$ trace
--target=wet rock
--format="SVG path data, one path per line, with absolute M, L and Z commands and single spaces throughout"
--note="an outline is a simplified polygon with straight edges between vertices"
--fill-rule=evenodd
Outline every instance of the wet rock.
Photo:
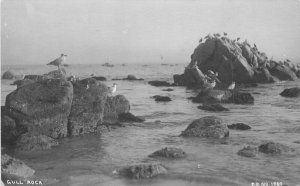
M 202 106 L 198 106 L 199 109 L 210 111 L 229 111 L 229 109 L 222 106 L 221 104 L 216 103 L 214 104 L 203 104 Z
M 15 142 L 19 136 L 27 131 L 27 127 L 26 126 L 18 125 L 16 124 L 21 123 L 26 123 L 23 121 L 27 121 L 27 117 L 24 114 L 14 110 L 14 109 L 3 106 L 1 106 L 1 145 L 7 147 L 12 146 L 16 143 Z
M 174 89 L 168 88 L 167 89 L 163 89 L 163 91 L 174 91 Z
M 48 73 L 44 74 L 45 78 L 49 78 L 60 79 L 66 79 L 66 73 L 65 69 L 61 68 L 60 69 L 52 71 Z
M 297 78 L 296 74 L 288 67 L 284 65 L 278 65 L 278 64 L 274 67 L 269 69 L 269 70 L 271 74 L 272 75 L 276 77 L 280 80 L 296 80 Z
M 57 146 L 58 144 L 58 142 L 52 138 L 49 137 L 44 135 L 35 135 L 28 133 L 24 133 L 26 134 L 22 134 L 18 139 L 16 143 L 16 146 L 17 150 L 24 151 L 38 150 L 42 150 L 51 149 L 52 146 Z
M 228 125 L 229 130 L 230 129 L 243 130 L 248 130 L 252 128 L 250 126 L 243 123 L 236 123 L 234 124 Z
M 125 80 L 145 80 L 141 78 L 136 78 L 136 76 L 132 75 L 128 75 L 127 78 L 122 79 Z
M 281 154 L 282 152 L 286 152 L 291 150 L 293 150 L 288 147 L 279 143 L 269 142 L 268 142 L 261 144 L 259 147 L 259 152 L 265 153 L 268 154 Z
M 47 79 L 39 81 L 23 86 L 19 88 L 7 95 L 6 100 L 5 107 L 9 109 L 14 116 L 13 117 L 16 122 L 16 129 L 18 130 L 24 128 L 31 134 L 45 135 L 54 138 L 58 138 L 67 136 L 67 127 L 68 117 L 71 109 L 71 105 L 73 96 L 73 87 L 71 83 L 65 80 L 61 79 Z
M 284 91 L 280 93 L 281 96 L 286 97 L 299 97 L 300 95 L 300 88 L 296 87 L 292 88 L 286 89 Z
M 228 137 L 229 135 L 229 131 L 226 124 L 223 123 L 222 119 L 219 118 L 215 116 L 207 116 L 193 121 L 181 134 L 181 136 L 188 137 L 196 137 L 221 138 Z
M 236 90 L 221 90 L 213 89 L 210 89 L 206 90 L 202 90 L 196 97 L 192 98 L 192 101 L 196 103 L 211 103 L 222 102 L 226 103 L 245 104 L 253 104 L 254 102 L 254 97 L 249 93 L 240 92 Z
M 118 116 L 118 120 L 121 122 L 141 122 L 145 121 L 145 120 L 135 116 L 131 113 L 129 112 L 125 113 L 120 113 Z
M 16 129 L 16 123 L 14 119 L 6 115 L 2 114 L 3 112 L 3 110 L 1 110 L 1 142 L 2 146 L 12 145 L 16 139 L 19 135 L 17 130 Z
M 161 164 L 141 164 L 139 165 L 135 165 L 127 167 L 124 168 L 118 171 L 120 175 L 122 175 L 128 178 L 135 179 L 146 179 L 154 177 L 165 174 L 167 173 L 167 169 Z
M 256 157 L 256 156 L 258 152 L 258 151 L 257 147 L 247 146 L 243 148 L 244 149 L 239 150 L 237 154 L 241 156 L 248 157 Z
M 93 78 L 99 81 L 106 81 L 107 80 L 106 77 L 100 76 L 94 76 L 91 78 Z
M 182 149 L 178 148 L 177 148 L 168 147 L 164 148 L 160 150 L 156 151 L 153 153 L 148 156 L 150 157 L 156 157 L 173 158 L 181 158 L 186 157 L 186 154 Z
M 241 92 L 233 90 L 231 91 L 229 92 L 231 92 L 231 96 L 229 97 L 228 101 L 224 101 L 227 102 L 238 104 L 254 104 L 254 97 L 249 93 Z
M 16 76 L 11 70 L 7 70 L 9 71 L 4 72 L 2 76 L 2 79 L 12 79 L 16 78 Z
M 17 88 L 21 88 L 19 87 L 30 84 L 36 82 L 34 80 L 26 79 L 20 79 L 22 80 L 17 80 L 15 81 L 11 84 L 9 85 L 17 85 Z
M 148 83 L 153 86 L 171 86 L 171 84 L 169 82 L 156 80 L 154 81 L 149 81 Z
M 118 122 L 118 116 L 123 113 L 128 113 L 130 110 L 130 104 L 128 100 L 122 95 L 117 95 L 113 97 L 108 97 L 105 104 L 104 117 L 103 119 L 105 124 L 113 124 Z
M 98 123 L 102 123 L 103 119 L 106 100 L 109 93 L 108 87 L 104 84 L 98 81 L 93 78 L 88 78 L 74 82 L 73 86 L 74 92 L 71 111 L 68 120 L 68 128 L 69 136 L 74 136 L 87 133 L 95 132 L 97 127 Z
M 154 98 L 156 102 L 167 102 L 172 101 L 170 97 L 166 96 L 165 96 L 156 95 L 152 97 Z
M 29 167 L 23 162 L 17 159 L 11 157 L 6 154 L 2 154 L 1 157 L 1 174 L 4 174 L 5 176 L 10 175 L 25 178 L 29 177 L 34 175 L 35 171 Z

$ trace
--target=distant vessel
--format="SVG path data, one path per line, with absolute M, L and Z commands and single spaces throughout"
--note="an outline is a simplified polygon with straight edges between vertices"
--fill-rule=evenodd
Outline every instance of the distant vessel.
M 102 64 L 102 66 L 110 67 L 114 67 L 114 65 L 107 62 L 107 63 Z
M 108 62 L 105 63 L 101 65 L 103 66 L 110 67 L 114 67 L 114 65 L 110 63 L 111 61 L 110 57 L 108 57 L 107 60 L 104 60 Z

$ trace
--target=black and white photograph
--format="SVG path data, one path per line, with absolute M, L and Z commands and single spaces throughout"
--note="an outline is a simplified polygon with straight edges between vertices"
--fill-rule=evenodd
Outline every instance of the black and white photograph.
M 300 186 L 300 46 L 300 0 L 1 0 L 1 185 L 6 186 L 149 186 Z

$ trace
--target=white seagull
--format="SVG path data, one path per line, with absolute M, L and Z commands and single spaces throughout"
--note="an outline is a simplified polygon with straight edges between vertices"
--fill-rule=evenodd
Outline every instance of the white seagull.
M 235 87 L 235 82 L 232 82 L 228 87 L 227 89 L 229 90 L 233 90 Z
M 47 64 L 47 65 L 51 65 L 59 67 L 57 68 L 60 69 L 60 65 L 66 60 L 66 56 L 68 56 L 64 54 L 60 54 L 62 55 L 58 58 L 54 60 Z
M 115 93 L 117 88 L 117 84 L 115 83 L 114 82 L 112 87 L 109 87 L 110 93 L 111 91 L 111 94 Z

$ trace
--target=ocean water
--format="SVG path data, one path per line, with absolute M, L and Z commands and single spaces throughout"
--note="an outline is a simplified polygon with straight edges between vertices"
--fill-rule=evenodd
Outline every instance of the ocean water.
M 151 186 L 164 185 L 168 186 L 228 185 L 249 185 L 253 182 L 280 182 L 284 185 L 300 185 L 300 144 L 295 142 L 300 140 L 300 98 L 285 98 L 278 95 L 282 90 L 300 85 L 300 81 L 286 82 L 280 82 L 273 84 L 261 84 L 257 87 L 242 89 L 254 94 L 255 105 L 246 105 L 224 104 L 230 111 L 218 113 L 210 112 L 197 109 L 198 104 L 193 103 L 186 98 L 197 95 L 198 90 L 193 90 L 182 87 L 175 87 L 173 92 L 161 91 L 166 87 L 153 87 L 146 82 L 152 80 L 164 80 L 172 82 L 173 74 L 182 73 L 185 65 L 181 64 L 175 65 L 166 65 L 154 64 L 146 66 L 141 64 L 137 65 L 129 64 L 125 66 L 117 65 L 112 68 L 99 65 L 73 65 L 67 68 L 67 73 L 82 77 L 87 77 L 92 73 L 109 78 L 105 83 L 110 86 L 113 82 L 117 83 L 117 94 L 124 94 L 131 103 L 131 112 L 147 120 L 142 123 L 127 124 L 126 127 L 116 129 L 101 135 L 90 134 L 78 137 L 62 139 L 59 146 L 50 150 L 31 152 L 9 152 L 13 156 L 22 160 L 36 171 L 36 179 L 49 180 L 50 185 L 62 185 L 83 186 L 94 185 L 113 186 L 118 185 L 123 186 L 140 185 Z M 240 122 L 250 125 L 252 129 L 248 131 L 230 131 L 230 136 L 225 140 L 219 140 L 195 138 L 183 138 L 178 135 L 195 119 L 210 115 L 214 115 L 219 117 L 229 124 Z M 159 162 L 168 167 L 168 174 L 148 180 L 131 180 L 112 174 L 114 170 L 124 166 L 149 162 Z M 261 154 L 254 158 L 248 158 L 237 155 L 237 151 L 241 149 L 246 145 L 257 145 L 269 140 L 281 143 L 295 149 L 295 151 L 274 156 Z M 149 158 L 148 155 L 164 147 L 174 147 L 181 148 L 187 153 L 187 157 L 179 160 L 170 160 Z M 55 67 L 45 66 L 2 66 L 2 74 L 9 68 L 20 74 L 42 74 L 55 69 Z M 1 104 L 5 105 L 5 96 L 17 87 L 10 85 L 11 80 L 2 80 L 1 87 Z M 166 103 L 157 103 L 150 97 L 158 94 L 170 96 L 173 101 Z M 138 78 L 144 78 L 145 81 L 111 81 L 112 78 L 122 78 L 132 73 Z

